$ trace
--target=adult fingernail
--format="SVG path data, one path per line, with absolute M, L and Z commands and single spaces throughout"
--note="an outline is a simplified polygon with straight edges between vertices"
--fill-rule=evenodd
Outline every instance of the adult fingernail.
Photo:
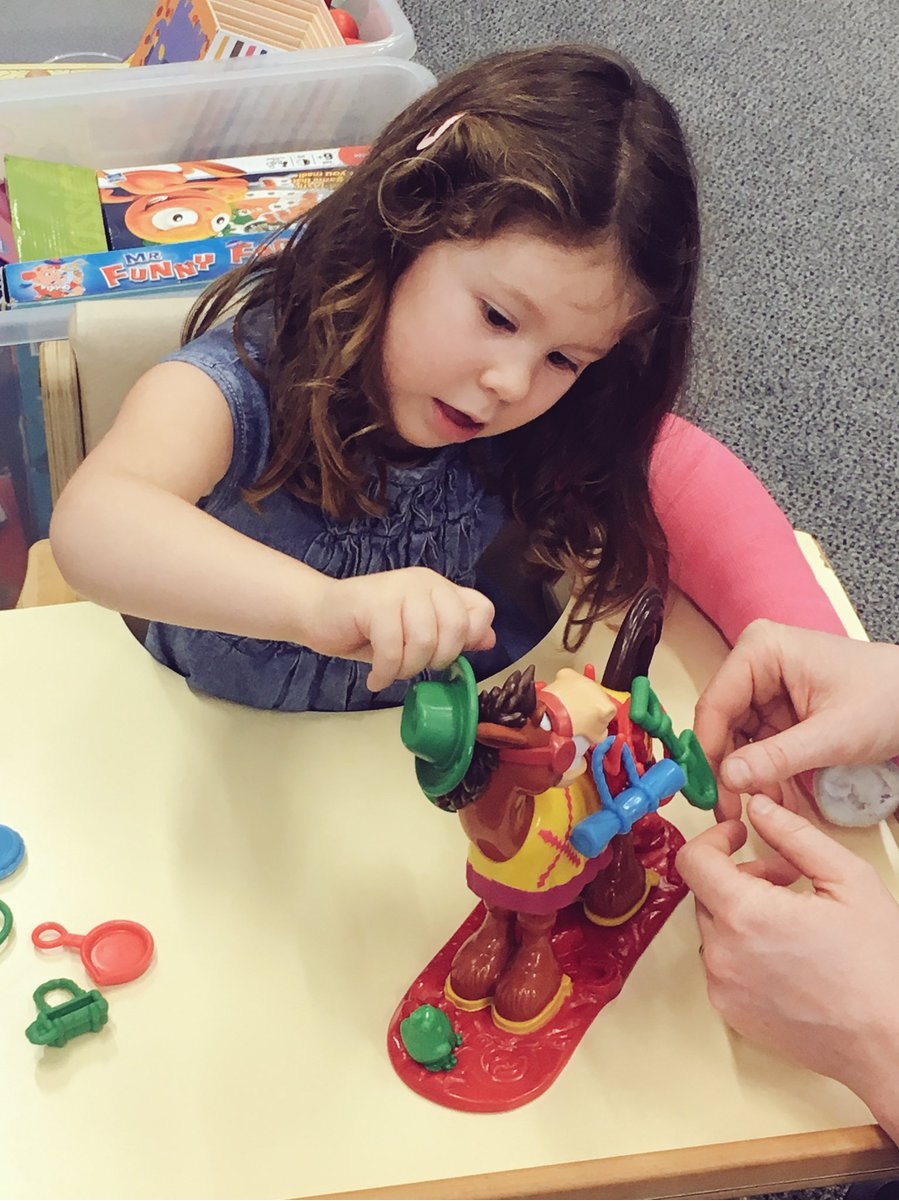
M 734 789 L 742 791 L 747 789 L 751 782 L 751 774 L 748 765 L 740 759 L 732 759 L 727 762 L 724 774 L 726 783 Z

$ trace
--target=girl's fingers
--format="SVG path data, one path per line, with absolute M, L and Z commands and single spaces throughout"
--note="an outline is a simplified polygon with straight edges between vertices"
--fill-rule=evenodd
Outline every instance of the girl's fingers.
M 432 666 L 439 669 L 449 666 L 469 645 L 470 618 L 468 610 L 461 595 L 462 589 L 441 590 L 434 598 L 434 607 L 436 619 L 436 639 L 431 661 Z
M 372 668 L 367 678 L 367 686 L 371 691 L 376 692 L 386 688 L 396 680 L 403 660 L 404 646 L 402 614 L 401 608 L 384 605 L 377 608 L 371 619 L 369 635 L 372 651 Z
M 433 664 L 440 640 L 440 617 L 432 594 L 411 593 L 404 598 L 401 611 L 403 644 L 401 661 L 397 671 L 397 678 L 409 679 Z
M 468 636 L 462 649 L 479 650 L 491 649 L 496 644 L 496 636 L 493 627 L 495 608 L 493 604 L 483 593 L 471 588 L 461 587 L 458 590 L 468 614 Z
M 445 668 L 466 650 L 489 649 L 496 643 L 493 628 L 494 607 L 487 597 L 474 589 L 459 587 L 442 579 L 438 585 L 419 590 L 411 589 L 396 605 L 387 599 L 373 607 L 368 638 L 372 649 L 372 669 L 366 682 L 372 691 L 384 689 L 398 679 L 409 679 L 430 667 Z

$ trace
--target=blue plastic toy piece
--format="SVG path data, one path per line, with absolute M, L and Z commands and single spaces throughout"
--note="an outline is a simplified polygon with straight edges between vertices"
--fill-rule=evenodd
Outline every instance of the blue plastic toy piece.
M 576 824 L 572 830 L 571 841 L 576 850 L 588 858 L 595 858 L 603 852 L 616 835 L 629 833 L 638 820 L 658 809 L 662 800 L 683 788 L 687 776 L 682 767 L 673 759 L 664 759 L 651 766 L 641 777 L 637 772 L 633 755 L 626 743 L 622 749 L 622 756 L 630 786 L 613 798 L 603 770 L 603 761 L 614 740 L 611 735 L 595 747 L 591 761 L 591 768 L 602 800 L 603 808 Z
M 16 870 L 22 861 L 25 851 L 25 846 L 22 837 L 13 829 L 4 825 L 0 825 L 0 879 L 10 875 Z

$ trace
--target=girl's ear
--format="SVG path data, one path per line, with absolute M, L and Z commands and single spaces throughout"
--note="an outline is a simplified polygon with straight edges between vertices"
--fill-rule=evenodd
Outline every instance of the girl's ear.
M 479 722 L 476 731 L 476 741 L 486 746 L 501 750 L 505 748 L 526 749 L 531 745 L 526 733 L 520 729 L 506 727 L 497 723 L 487 722 Z

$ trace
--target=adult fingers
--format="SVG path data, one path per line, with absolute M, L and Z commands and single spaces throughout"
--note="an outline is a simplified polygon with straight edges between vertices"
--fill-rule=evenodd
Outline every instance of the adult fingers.
M 739 793 L 727 789 L 719 784 L 718 791 L 718 801 L 714 810 L 716 821 L 720 823 L 729 820 L 739 820 L 742 815 L 742 800 Z
M 737 865 L 740 872 L 744 874 L 765 880 L 772 884 L 780 886 L 788 886 L 794 883 L 802 874 L 796 867 L 785 860 L 778 854 L 774 854 L 742 862 Z
M 702 693 L 696 706 L 694 731 L 712 763 L 717 764 L 734 745 L 734 732 L 738 724 L 750 711 L 759 691 L 756 672 L 761 670 L 773 679 L 779 678 L 779 672 L 773 652 L 759 649 L 765 645 L 755 622 L 741 636 Z
M 834 749 L 842 740 L 845 717 L 831 710 L 809 716 L 802 721 L 766 738 L 750 743 L 728 754 L 721 764 L 720 775 L 725 787 L 737 791 L 761 791 L 776 783 L 782 783 L 804 771 L 826 765 L 833 760 Z
M 800 873 L 809 878 L 817 889 L 822 890 L 841 884 L 854 873 L 861 862 L 857 857 L 803 817 L 775 803 L 768 797 L 763 794 L 751 797 L 747 806 L 748 815 L 756 830 L 765 842 Z
M 711 827 L 683 845 L 677 855 L 676 864 L 677 870 L 700 904 L 713 913 L 723 898 L 739 886 L 740 877 L 737 868 L 731 857 L 745 842 L 748 833 L 742 822 L 728 820 Z

